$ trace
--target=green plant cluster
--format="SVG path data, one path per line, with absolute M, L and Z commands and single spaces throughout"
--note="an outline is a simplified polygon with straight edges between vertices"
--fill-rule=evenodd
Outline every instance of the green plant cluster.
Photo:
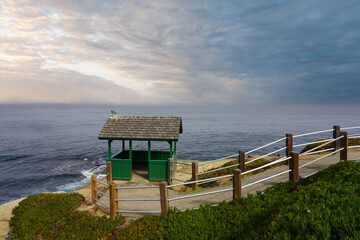
M 20 202 L 18 206 L 13 211 L 14 216 L 10 219 L 10 225 L 13 226 L 12 232 L 14 238 L 19 239 L 98 239 L 116 230 L 118 226 L 124 223 L 125 218 L 121 216 L 113 220 L 106 217 L 91 216 L 88 212 L 80 212 L 76 210 L 80 205 L 83 200 L 83 196 L 77 193 L 71 193 L 69 194 L 44 194 L 32 195 Z
M 189 210 L 182 212 L 172 209 L 168 215 L 147 217 L 136 220 L 128 227 L 111 235 L 110 239 L 360 239 L 360 163 L 350 162 L 341 162 L 305 179 L 301 179 L 298 183 L 285 182 L 277 184 L 265 190 L 265 192 L 228 202 L 224 202 L 217 206 L 203 206 L 197 210 Z
M 325 143 L 322 142 L 320 143 L 315 143 L 304 146 L 306 147 L 300 152 L 302 153 L 319 146 Z M 360 145 L 360 139 L 356 139 L 356 138 L 354 139 L 348 139 L 348 146 L 351 146 Z M 318 151 L 328 149 L 333 147 L 333 143 L 329 143 L 315 150 L 316 151 Z

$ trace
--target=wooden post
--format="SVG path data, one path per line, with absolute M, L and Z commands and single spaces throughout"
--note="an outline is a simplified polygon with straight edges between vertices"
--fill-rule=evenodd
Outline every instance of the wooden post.
M 333 128 L 333 139 L 335 139 L 339 137 L 340 137 L 340 126 L 336 125 L 334 125 Z M 341 140 L 340 139 L 338 140 L 333 142 L 333 146 L 334 150 L 335 151 L 339 149 L 340 149 L 340 144 Z
M 132 142 L 133 141 L 129 140 L 129 158 L 132 162 Z
M 192 181 L 197 181 L 198 179 L 198 162 L 192 162 Z M 193 183 L 193 190 L 196 189 L 197 189 L 198 185 L 198 183 Z
M 340 151 L 340 160 L 343 160 L 347 161 L 348 159 L 348 132 L 340 132 L 340 136 L 345 136 L 339 140 L 341 140 L 340 143 L 340 148 L 342 148 L 344 149 Z
M 299 178 L 299 153 L 295 152 L 291 152 L 290 155 L 291 156 L 289 168 L 291 171 L 289 173 L 289 181 L 294 182 L 298 182 Z
M 96 182 L 94 180 L 96 179 L 96 175 L 91 175 L 91 194 L 92 204 L 96 204 L 95 198 L 96 200 L 97 196 L 97 192 L 95 191 L 96 187 Z
M 173 178 L 172 174 L 173 172 L 172 170 L 173 160 L 172 158 L 168 158 L 168 184 L 171 185 L 172 183 L 172 176 Z
M 172 157 L 173 152 L 172 147 L 173 149 L 172 141 L 169 141 L 170 149 L 170 157 Z
M 160 192 L 160 198 L 161 210 L 161 214 L 164 215 L 168 213 L 168 197 L 167 186 L 167 182 L 160 182 L 159 186 Z
M 108 159 L 111 159 L 111 144 L 112 140 L 108 140 Z
M 118 198 L 117 185 L 116 183 L 112 182 L 110 185 L 110 216 L 113 220 L 117 215 L 118 207 L 118 202 L 116 201 Z
M 239 163 L 239 167 L 241 171 L 241 172 L 245 172 L 245 151 L 243 151 L 239 150 L 239 154 L 238 159 Z
M 234 169 L 233 186 L 234 190 L 233 191 L 233 199 L 237 198 L 241 198 L 241 170 L 239 169 Z
M 289 133 L 287 133 L 286 136 L 286 157 L 290 157 L 291 155 L 292 150 L 293 152 L 293 135 Z M 289 166 L 290 166 L 290 162 L 289 160 L 287 161 Z
M 106 162 L 106 171 L 107 177 L 106 175 L 107 179 L 107 182 L 109 185 L 112 181 L 112 167 L 111 162 Z

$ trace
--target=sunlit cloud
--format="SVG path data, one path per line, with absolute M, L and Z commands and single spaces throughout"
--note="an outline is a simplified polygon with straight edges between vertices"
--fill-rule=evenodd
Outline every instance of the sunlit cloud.
M 339 103 L 360 102 L 360 46 L 360 19 L 358 15 L 360 8 L 358 1 L 302 1 L 292 2 L 276 0 L 260 2 L 246 1 L 184 1 L 180 2 L 158 1 L 92 1 L 84 2 L 68 0 L 59 1 L 55 0 L 21 0 L 17 1 L 1 0 L 0 62 L 0 103 L 25 102 L 112 102 L 128 104 L 225 104 L 248 103 Z

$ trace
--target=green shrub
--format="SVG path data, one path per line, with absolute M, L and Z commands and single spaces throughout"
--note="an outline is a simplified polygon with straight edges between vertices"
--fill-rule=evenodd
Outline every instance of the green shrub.
M 115 231 L 117 227 L 123 224 L 125 219 L 122 215 L 113 220 L 106 217 L 98 217 L 89 215 L 89 213 L 76 211 L 83 200 L 83 196 L 77 193 L 71 193 L 69 194 L 44 194 L 32 195 L 20 202 L 18 207 L 14 208 L 13 212 L 14 216 L 11 218 L 10 223 L 13 227 L 13 237 L 20 239 L 98 239 Z
M 56 231 L 49 236 L 49 239 L 100 239 L 116 230 L 120 226 L 124 223 L 125 218 L 122 216 L 118 216 L 113 220 L 105 216 L 99 217 L 92 216 L 85 212 L 75 211 L 66 214 L 63 218 L 56 226 Z
M 172 209 L 168 215 L 142 218 L 134 222 L 128 227 L 113 234 L 110 238 L 117 239 L 360 239 L 360 213 L 358 209 L 360 205 L 360 163 L 350 162 L 341 162 L 305 179 L 301 179 L 298 183 L 285 182 L 277 184 L 265 190 L 265 192 L 228 202 L 224 202 L 214 207 L 206 205 L 197 210 L 189 210 L 182 212 Z
M 33 239 L 38 234 L 45 236 L 49 235 L 54 224 L 59 220 L 68 212 L 72 211 L 78 207 L 79 207 L 83 199 L 82 195 L 76 193 L 66 194 L 46 194 L 41 194 L 30 196 L 19 203 L 19 206 L 13 209 L 14 216 L 11 219 L 9 224 L 13 226 L 14 237 L 22 239 Z

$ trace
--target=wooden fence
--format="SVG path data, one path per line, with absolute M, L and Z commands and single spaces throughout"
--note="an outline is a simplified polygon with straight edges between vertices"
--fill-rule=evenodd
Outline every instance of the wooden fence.
M 146 186 L 118 187 L 116 183 L 111 181 L 111 163 L 107 163 L 107 175 L 101 179 L 97 179 L 94 174 L 91 179 L 92 197 L 93 204 L 99 203 L 105 207 L 110 209 L 110 215 L 113 219 L 118 213 L 136 213 L 159 214 L 167 214 L 169 206 L 169 202 L 187 198 L 191 198 L 211 194 L 230 191 L 233 191 L 233 199 L 241 197 L 242 189 L 278 176 L 288 173 L 290 182 L 297 182 L 299 179 L 299 169 L 332 155 L 340 152 L 340 160 L 360 160 L 360 159 L 348 159 L 348 149 L 360 148 L 360 145 L 348 147 L 348 138 L 360 138 L 360 133 L 349 135 L 347 132 L 339 130 L 347 130 L 360 129 L 360 127 L 351 127 L 342 129 L 338 126 L 334 126 L 333 129 L 326 130 L 296 135 L 286 134 L 285 137 L 246 152 L 240 150 L 238 154 L 202 163 L 192 162 L 191 167 L 192 172 L 188 174 L 192 176 L 192 180 L 176 184 L 171 184 L 172 180 L 178 180 L 173 178 L 174 172 L 179 172 L 174 165 L 184 163 L 179 163 L 173 162 L 173 159 L 169 159 L 169 178 L 168 182 L 160 182 L 158 186 Z M 228 178 L 232 178 L 233 184 L 231 188 L 202 193 L 197 193 L 173 198 L 169 198 L 168 189 L 174 187 L 186 185 L 192 185 L 193 189 L 197 188 L 199 184 L 207 183 L 216 181 Z M 289 169 L 287 170 L 248 184 L 243 186 L 241 180 L 243 175 L 280 163 L 281 162 L 287 162 Z M 145 189 L 147 188 L 158 188 L 160 195 L 160 199 L 118 199 L 118 191 L 125 189 Z M 134 211 L 118 210 L 118 203 L 121 201 L 152 201 L 160 203 L 161 212 L 151 211 Z M 234 165 L 219 168 L 202 173 L 198 172 L 199 166 L 209 163 L 226 159 L 235 156 L 238 158 L 238 163 Z M 286 156 L 263 165 L 259 167 L 247 170 L 246 164 L 253 162 L 284 150 Z M 332 138 L 293 145 L 294 140 L 306 136 L 314 135 L 329 132 L 333 132 Z M 245 162 L 246 155 L 280 142 L 284 142 L 285 146 Z M 226 169 L 231 167 L 237 167 L 232 174 L 199 180 L 199 175 Z M 299 161 L 299 156 L 314 154 L 324 152 L 330 152 L 300 166 Z M 300 154 L 292 149 L 302 147 L 315 143 L 321 144 Z M 104 196 L 109 198 L 110 206 L 99 200 L 99 196 Z M 332 143 L 332 148 L 320 150 L 318 149 Z M 97 189 L 97 185 L 102 185 L 102 190 Z M 107 183 L 102 182 L 106 177 Z M 109 195 L 105 193 L 109 190 Z

